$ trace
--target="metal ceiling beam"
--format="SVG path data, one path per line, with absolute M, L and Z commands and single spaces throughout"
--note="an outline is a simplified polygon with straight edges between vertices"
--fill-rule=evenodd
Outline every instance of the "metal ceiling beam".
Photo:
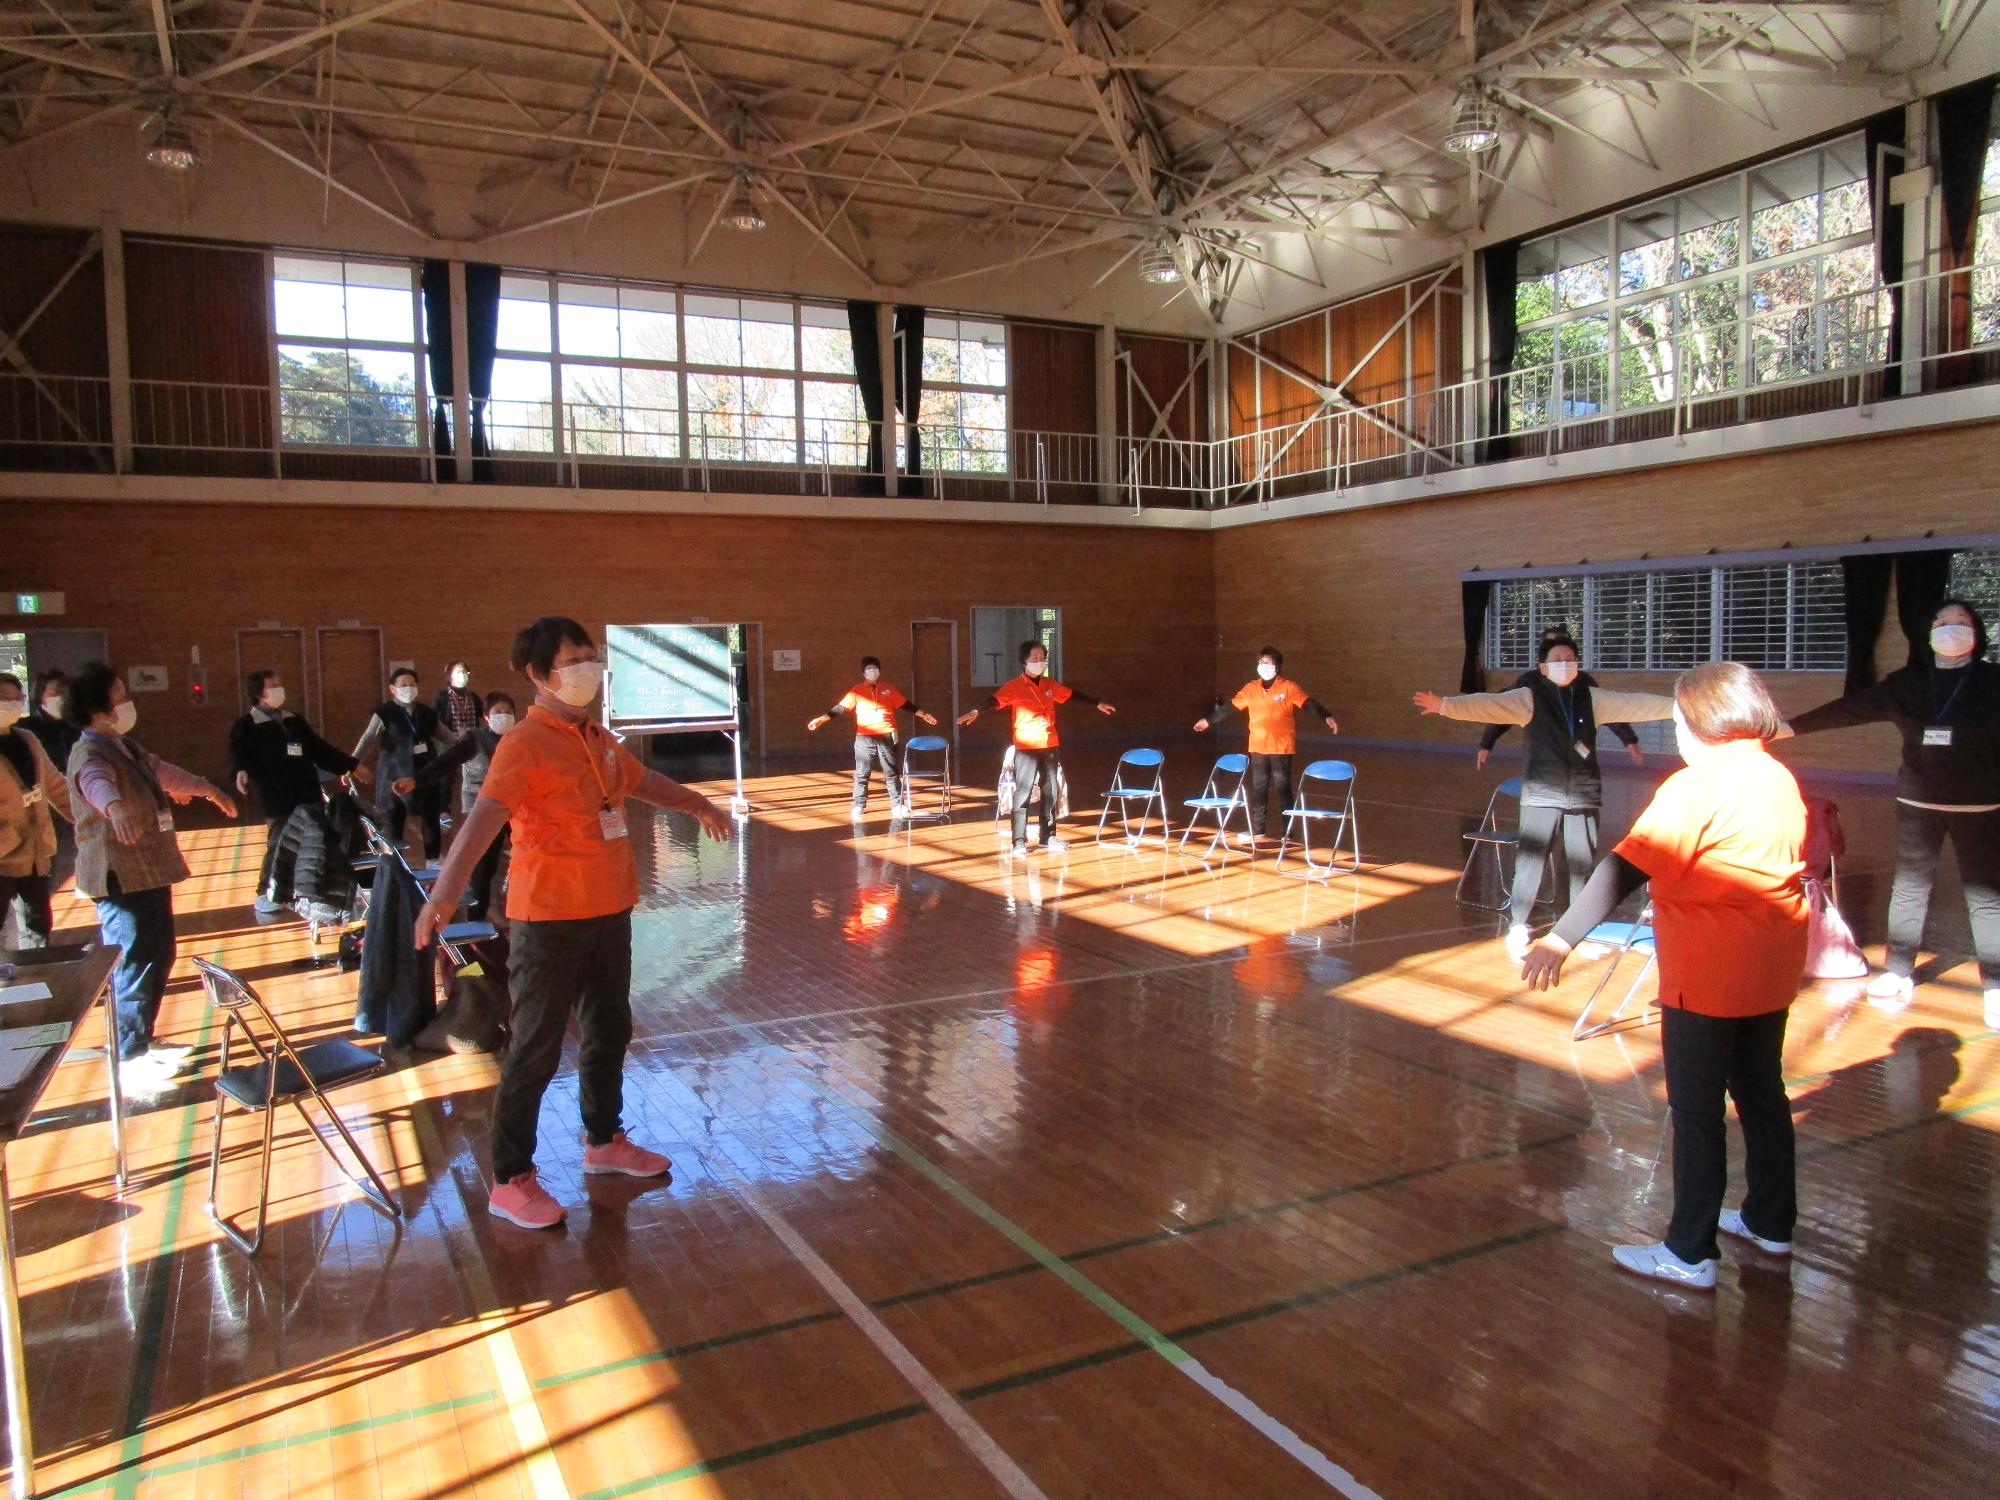
M 321 182 L 332 192 L 337 192 L 386 219 L 416 237 L 426 240 L 432 238 L 431 233 L 341 181 L 328 169 L 324 169 L 266 138 L 229 114 L 210 107 L 204 113 L 235 134 L 267 151 Z
M 685 99 L 597 17 L 582 0 L 565 0 L 567 7 L 620 56 L 649 84 L 692 123 L 703 134 L 733 157 L 739 154 L 739 147 L 710 120 L 703 109 Z
M 177 72 L 172 35 L 172 28 L 165 0 L 151 0 L 151 11 L 162 74 L 172 78 Z
M 308 47 L 358 26 L 362 26 L 410 7 L 420 0 L 379 0 L 376 4 L 338 19 L 284 38 L 252 51 L 228 58 L 192 76 L 195 83 L 204 84 L 303 47 Z
M 0 53 L 6 53 L 76 71 L 115 79 L 129 83 L 135 81 L 135 76 L 125 64 L 89 48 L 54 49 L 0 35 Z

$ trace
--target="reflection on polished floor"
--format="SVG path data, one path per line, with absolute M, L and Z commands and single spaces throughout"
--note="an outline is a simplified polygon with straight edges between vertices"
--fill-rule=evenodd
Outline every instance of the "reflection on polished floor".
M 1988 1495 L 2000 1466 L 1999 1037 L 1984 1029 L 1970 965 L 1934 969 L 1905 1014 L 1872 1011 L 1853 987 L 1816 986 L 1795 1007 L 1787 1060 L 1801 1125 L 1802 1220 L 1792 1269 L 1728 1250 L 1716 1295 L 1657 1290 L 1616 1273 L 1605 1247 L 1661 1229 L 1670 1190 L 1656 1031 L 1643 1027 L 1573 1044 L 1569 1025 L 1596 969 L 1580 966 L 1553 996 L 1524 997 L 1485 914 L 1454 899 L 1464 845 L 1491 783 L 1459 759 L 1362 756 L 1362 875 L 1318 885 L 1273 876 L 1269 856 L 1202 862 L 1116 842 L 1004 865 L 987 798 L 968 795 L 950 824 L 849 827 L 844 773 L 803 771 L 753 781 L 754 816 L 734 846 L 697 845 L 685 821 L 635 819 L 648 898 L 635 924 L 638 1034 L 626 1085 L 632 1134 L 675 1158 L 670 1185 L 583 1177 L 567 1066 L 543 1113 L 542 1179 L 572 1210 L 566 1229 L 536 1236 L 485 1214 L 489 1059 L 414 1057 L 338 1097 L 408 1211 L 398 1227 L 356 1200 L 292 1119 L 282 1129 L 271 1235 L 254 1263 L 223 1243 L 204 1213 L 207 1074 L 134 1119 L 130 1198 L 113 1199 L 100 1069 L 64 1068 L 41 1128 L 12 1149 L 33 1401 L 44 1493 L 120 1496 L 977 1496 Z M 187 833 L 196 880 L 180 891 L 182 951 L 241 969 L 303 1034 L 341 1034 L 352 1012 L 354 977 L 300 968 L 301 929 L 257 926 L 249 911 L 262 828 Z M 1886 801 L 1847 790 L 1843 905 L 1875 940 L 1886 892 Z M 219 1031 L 190 969 L 175 978 L 162 1031 L 212 1056 Z M 1213 744 L 1170 747 L 1172 795 L 1196 791 Z M 1956 882 L 1944 882 L 1933 931 L 1964 952 Z M 1614 829 L 1660 769 L 1611 779 Z M 1072 755 L 1079 816 L 1111 757 Z M 249 1128 L 229 1146 L 238 1202 L 256 1162 Z

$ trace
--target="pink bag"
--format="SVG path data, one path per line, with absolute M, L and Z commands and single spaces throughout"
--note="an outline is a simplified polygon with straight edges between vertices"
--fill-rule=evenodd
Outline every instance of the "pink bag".
M 1805 971 L 1806 978 L 1818 980 L 1857 979 L 1869 974 L 1869 966 L 1844 918 L 1835 904 L 1826 882 L 1808 877 L 1803 881 L 1809 906 L 1808 948 Z

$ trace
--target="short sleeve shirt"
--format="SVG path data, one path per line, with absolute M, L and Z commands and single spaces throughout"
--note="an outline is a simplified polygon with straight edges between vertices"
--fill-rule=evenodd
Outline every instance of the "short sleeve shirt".
M 1802 981 L 1806 956 L 1808 909 L 1803 887 L 1806 812 L 1792 771 L 1769 755 L 1760 741 L 1730 742 L 1669 777 L 1616 852 L 1647 875 L 1654 908 L 1662 1004 L 1720 1017 L 1761 1015 L 1790 1005 Z
M 1073 690 L 1059 682 L 1031 679 L 1023 673 L 999 688 L 995 694 L 995 701 L 1011 711 L 1013 742 L 1017 748 L 1036 751 L 1057 748 L 1061 742 L 1055 726 L 1055 708 L 1073 697 Z
M 1245 712 L 1249 721 L 1248 749 L 1254 754 L 1291 755 L 1297 751 L 1296 713 L 1303 708 L 1308 695 L 1298 684 L 1280 675 L 1268 685 L 1257 679 L 1245 685 L 1231 701 L 1233 707 Z
M 509 919 L 523 921 L 578 920 L 615 914 L 637 904 L 637 870 L 629 836 L 607 838 L 600 815 L 607 806 L 622 814 L 624 801 L 646 777 L 645 766 L 595 721 L 570 722 L 538 703 L 498 742 L 480 793 L 507 808 L 514 845 L 506 900 Z
M 895 712 L 908 702 L 896 687 L 880 682 L 870 684 L 864 680 L 850 689 L 840 702 L 841 708 L 850 710 L 855 714 L 857 735 L 870 737 L 892 737 L 896 734 Z

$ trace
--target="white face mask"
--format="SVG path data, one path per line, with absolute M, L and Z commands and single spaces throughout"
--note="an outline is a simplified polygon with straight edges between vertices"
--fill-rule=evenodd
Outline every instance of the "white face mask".
M 1574 661 L 1552 659 L 1544 663 L 1545 676 L 1556 686 L 1566 686 L 1575 680 L 1580 666 Z
M 488 715 L 486 722 L 489 729 L 497 735 L 502 735 L 514 726 L 515 716 L 509 712 L 498 711 Z
M 281 686 L 271 686 L 266 688 L 260 701 L 265 709 L 274 711 L 282 708 L 286 700 L 286 690 Z
M 66 699 L 62 694 L 47 696 L 43 701 L 43 711 L 49 718 L 61 718 L 66 706 Z
M 115 706 L 111 715 L 112 727 L 121 735 L 129 734 L 136 725 L 138 717 L 136 707 L 129 699 Z
M 450 683 L 453 688 L 463 690 L 469 686 L 470 678 L 469 671 L 462 669 L 453 671 L 450 675 Z
M 586 707 L 598 694 L 604 670 L 601 662 L 595 661 L 574 662 L 551 672 L 548 691 L 561 702 L 572 707 Z
M 1266 683 L 1273 681 L 1277 674 L 1277 668 L 1275 664 L 1267 662 L 1259 662 L 1256 668 L 1257 676 Z
M 880 668 L 875 667 L 866 667 L 863 672 L 863 677 L 866 682 L 873 683 L 879 681 L 881 674 Z
M 9 700 L 0 703 L 0 732 L 9 729 L 24 716 L 26 708 L 25 700 Z
M 1974 649 L 1976 642 L 1976 634 L 1972 627 L 1955 623 L 1935 624 L 1931 630 L 1929 640 L 1934 653 L 1941 657 L 1957 657 L 1969 655 Z
M 1030 661 L 1024 664 L 1024 674 L 1031 678 L 1038 678 L 1043 675 L 1046 669 L 1046 660 Z
M 1710 747 L 1696 736 L 1687 724 L 1676 703 L 1671 714 L 1677 750 L 1684 762 L 1691 764 L 1700 758 Z
M 395 701 L 404 705 L 409 705 L 416 701 L 418 694 L 418 686 L 406 683 L 395 686 L 392 691 Z

